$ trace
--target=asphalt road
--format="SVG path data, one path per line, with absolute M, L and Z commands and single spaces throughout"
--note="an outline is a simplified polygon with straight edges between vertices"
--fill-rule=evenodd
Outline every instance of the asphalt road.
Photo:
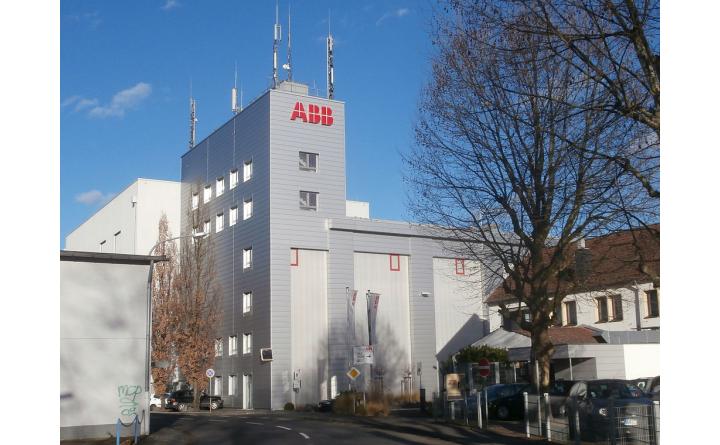
M 206 412 L 184 414 L 160 412 L 151 414 L 151 435 L 142 441 L 142 445 L 260 444 L 264 445 L 283 444 L 311 445 L 316 444 L 344 445 L 349 444 L 395 445 L 399 444 L 414 445 L 486 444 L 528 445 L 534 442 L 521 439 L 505 437 L 466 428 L 435 423 L 430 419 L 421 419 L 391 416 L 386 418 L 359 418 L 337 417 L 330 414 L 269 413 L 253 414 L 230 410 L 219 410 L 211 415 Z

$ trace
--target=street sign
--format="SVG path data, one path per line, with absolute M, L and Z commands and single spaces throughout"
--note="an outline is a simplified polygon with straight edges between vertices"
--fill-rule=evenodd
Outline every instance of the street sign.
M 373 365 L 374 363 L 374 356 L 373 345 L 367 346 L 357 346 L 353 347 L 353 365 L 362 365 L 366 364 Z
M 211 378 L 215 376 L 215 372 L 214 369 L 210 368 L 206 370 L 206 376 L 209 378 Z
M 482 358 L 478 361 L 478 365 L 479 375 L 482 377 L 488 377 L 490 374 L 490 363 L 486 358 Z
M 357 368 L 353 367 L 345 374 L 354 381 L 355 380 L 361 375 L 361 373 Z

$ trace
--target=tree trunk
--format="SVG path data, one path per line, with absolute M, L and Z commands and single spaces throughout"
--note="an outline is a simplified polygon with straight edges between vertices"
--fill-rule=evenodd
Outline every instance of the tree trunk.
M 534 382 L 540 393 L 546 392 L 550 385 L 550 369 L 551 359 L 554 352 L 554 347 L 550 340 L 549 332 L 547 326 L 541 325 L 532 327 L 531 335 L 533 356 L 537 364 L 537 369 L 533 363 L 533 369 L 531 369 L 531 380 Z M 538 372 L 539 374 L 539 382 L 538 380 Z

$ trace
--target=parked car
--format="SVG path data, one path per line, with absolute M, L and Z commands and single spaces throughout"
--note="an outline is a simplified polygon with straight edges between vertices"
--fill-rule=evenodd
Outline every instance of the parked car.
M 576 411 L 579 415 L 580 431 L 583 440 L 595 441 L 608 439 L 611 431 L 618 437 L 632 436 L 635 427 L 644 427 L 640 423 L 647 422 L 647 417 L 637 413 L 632 407 L 641 407 L 653 404 L 652 400 L 631 381 L 611 379 L 604 380 L 579 381 L 573 385 L 566 400 L 565 406 L 567 415 L 573 417 Z M 570 422 L 571 430 L 571 435 L 574 435 L 574 422 Z M 611 425 L 611 417 L 616 417 L 615 425 Z
M 194 401 L 194 394 L 193 390 L 179 390 L 181 391 L 176 391 L 170 394 L 166 402 L 166 407 L 175 411 L 187 411 Z M 200 409 L 209 409 L 211 406 L 213 410 L 223 408 L 224 404 L 220 396 L 209 396 L 203 393 L 200 398 L 200 403 L 199 405 Z
M 653 377 L 649 377 L 639 378 L 632 381 L 637 387 L 654 400 L 659 400 L 660 376 Z
M 523 392 L 527 392 L 531 390 L 532 386 L 525 383 L 515 383 L 511 384 L 496 384 L 487 387 L 487 399 L 488 417 L 503 420 L 507 420 L 515 418 L 522 418 L 524 415 L 524 403 Z M 470 410 L 476 410 L 476 401 L 474 397 L 468 400 Z
M 163 393 L 161 394 L 153 394 L 150 400 L 150 410 L 152 411 L 159 408 L 163 407 L 162 402 L 164 398 L 166 400 L 170 397 L 170 393 Z
M 317 411 L 322 412 L 332 412 L 334 404 L 336 399 L 325 399 L 327 400 L 322 400 L 318 403 L 317 407 Z

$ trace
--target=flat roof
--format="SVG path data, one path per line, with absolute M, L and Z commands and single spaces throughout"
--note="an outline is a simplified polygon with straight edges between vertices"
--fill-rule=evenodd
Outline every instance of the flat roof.
M 88 262 L 105 263 L 130 264 L 149 264 L 152 262 L 160 262 L 167 261 L 167 257 L 163 256 L 154 256 L 142 255 L 107 253 L 76 251 L 60 250 L 60 261 L 67 261 Z

